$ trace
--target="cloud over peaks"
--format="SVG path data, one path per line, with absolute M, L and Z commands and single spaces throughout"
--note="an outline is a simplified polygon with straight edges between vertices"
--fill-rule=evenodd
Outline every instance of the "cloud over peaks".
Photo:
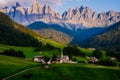
M 27 7 L 28 6 L 32 4 L 37 1 L 38 1 L 42 4 L 54 5 L 58 6 L 62 4 L 64 2 L 71 2 L 75 0 L 0 0 L 0 7 L 11 6 L 15 5 L 16 2 L 18 2 L 22 5 Z
M 26 4 L 28 5 L 36 1 L 37 0 L 0 0 L 0 7 L 11 6 L 15 5 L 16 2 L 18 2 L 23 5 L 27 5 Z
M 48 4 L 57 5 L 61 5 L 63 0 L 40 0 L 41 3 Z

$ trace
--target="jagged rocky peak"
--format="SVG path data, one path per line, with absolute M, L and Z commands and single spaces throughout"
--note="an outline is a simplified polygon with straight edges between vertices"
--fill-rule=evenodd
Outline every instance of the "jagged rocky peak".
M 79 9 L 81 13 L 86 7 L 84 7 L 83 4 Z
M 27 9 L 27 13 L 30 14 L 42 14 L 43 12 L 43 7 L 40 2 L 35 2 L 34 4 Z
M 73 9 L 71 8 L 70 7 L 66 16 L 67 19 L 71 19 L 74 14 L 73 13 Z
M 24 16 L 25 14 L 25 9 L 20 5 L 21 4 L 17 2 L 16 5 L 15 10 L 21 12 Z
M 73 10 L 74 15 L 76 15 L 79 11 L 79 7 L 78 6 L 74 9 Z
M 43 13 L 44 15 L 53 14 L 54 12 L 54 10 L 50 8 L 50 6 L 45 4 L 43 8 Z
M 98 13 L 97 12 L 93 12 L 92 14 L 92 18 L 93 20 L 97 19 L 98 15 Z
M 63 17 L 61 15 L 54 10 L 48 5 L 45 4 L 43 8 L 43 15 L 47 15 L 47 16 L 56 18 L 61 19 Z
M 91 18 L 92 12 L 93 14 L 92 9 L 89 8 L 85 6 L 81 6 L 79 9 L 79 10 L 81 14 L 86 16 L 87 17 Z
M 106 12 L 102 12 L 98 14 L 98 19 L 102 19 L 100 20 L 106 19 Z
M 21 24 L 25 23 L 26 21 L 26 17 L 25 19 L 26 14 L 26 10 L 21 6 L 23 5 L 21 5 L 17 2 L 15 6 L 12 6 L 12 7 L 9 12 L 8 16 L 16 22 L 20 23 Z
M 78 7 L 74 9 L 69 9 L 69 10 L 64 12 L 62 16 L 64 20 L 68 23 L 76 24 L 80 24 L 78 25 L 83 24 L 81 25 L 89 28 L 92 27 L 99 27 L 97 26 L 103 27 L 107 25 L 105 24 L 109 25 L 113 24 L 119 21 L 120 21 L 120 13 L 118 12 L 116 12 L 112 10 L 108 12 L 100 12 L 102 13 L 93 12 L 92 9 L 89 8 L 85 6 L 81 6 L 79 9 Z
M 68 14 L 66 10 L 62 15 L 62 17 L 64 20 L 67 15 Z
M 71 9 L 71 7 L 68 11 L 68 12 L 65 11 L 62 16 L 64 19 L 71 19 L 75 17 L 75 19 L 78 15 L 78 18 L 77 19 L 81 17 L 82 16 L 84 18 L 92 18 L 92 9 L 89 8 L 85 6 L 81 6 L 80 8 L 76 7 L 75 9 Z
M 50 17 L 57 17 L 57 18 L 61 18 L 61 15 L 53 10 L 49 5 L 46 5 L 46 4 L 44 6 L 40 2 L 35 2 L 32 6 L 27 9 L 27 13 L 29 17 L 29 15 L 33 15 L 36 16 L 39 15 L 39 18 L 40 16 L 42 17 L 43 16 L 45 17 L 45 16 L 50 16 Z M 39 14 L 40 14 L 40 15 Z
M 17 2 L 16 5 L 17 6 L 12 6 L 12 8 L 10 10 L 8 15 L 12 13 L 20 12 L 21 13 L 24 15 L 25 15 L 25 9 L 20 5 L 21 4 Z
M 117 16 L 120 14 L 120 13 L 113 11 L 115 10 L 111 10 L 106 13 L 108 17 Z
M 80 13 L 85 12 L 93 11 L 91 9 L 86 6 L 84 6 L 82 5 L 79 9 Z

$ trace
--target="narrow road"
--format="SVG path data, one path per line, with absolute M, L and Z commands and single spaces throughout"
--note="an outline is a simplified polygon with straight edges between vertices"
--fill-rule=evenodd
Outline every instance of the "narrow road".
M 30 70 L 35 68 L 37 67 L 33 67 L 33 68 L 26 69 L 17 73 L 7 77 L 2 79 L 2 80 L 6 80 L 10 78 L 20 74 Z

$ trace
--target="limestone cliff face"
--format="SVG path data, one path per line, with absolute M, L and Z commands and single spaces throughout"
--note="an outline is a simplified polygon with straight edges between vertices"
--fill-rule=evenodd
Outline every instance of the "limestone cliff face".
M 26 9 L 25 9 L 18 3 L 16 3 L 16 6 L 12 6 L 12 7 L 8 13 L 8 16 L 13 20 L 16 22 L 20 23 L 21 24 L 25 24 L 27 22 L 26 17 Z
M 73 9 L 69 9 L 67 13 L 67 11 L 64 12 L 62 16 L 64 20 L 68 23 L 79 24 L 80 26 L 80 24 L 85 27 L 91 28 L 92 27 L 102 27 L 110 25 L 119 21 L 120 21 L 120 13 L 118 12 L 116 12 L 112 10 L 108 12 L 100 12 L 102 13 L 93 12 L 90 8 L 82 6 L 79 8 Z
M 27 12 L 26 17 L 28 21 L 28 24 L 36 21 L 42 21 L 47 23 L 54 22 L 56 18 L 57 19 L 61 19 L 62 17 L 59 13 L 55 12 L 50 6 L 46 5 L 44 5 L 44 6 L 37 2 L 38 3 L 35 3 L 30 7 L 27 9 Z

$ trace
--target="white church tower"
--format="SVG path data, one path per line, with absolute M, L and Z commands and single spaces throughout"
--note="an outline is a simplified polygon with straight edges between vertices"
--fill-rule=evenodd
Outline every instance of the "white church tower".
M 61 49 L 61 58 L 63 58 L 63 49 Z

